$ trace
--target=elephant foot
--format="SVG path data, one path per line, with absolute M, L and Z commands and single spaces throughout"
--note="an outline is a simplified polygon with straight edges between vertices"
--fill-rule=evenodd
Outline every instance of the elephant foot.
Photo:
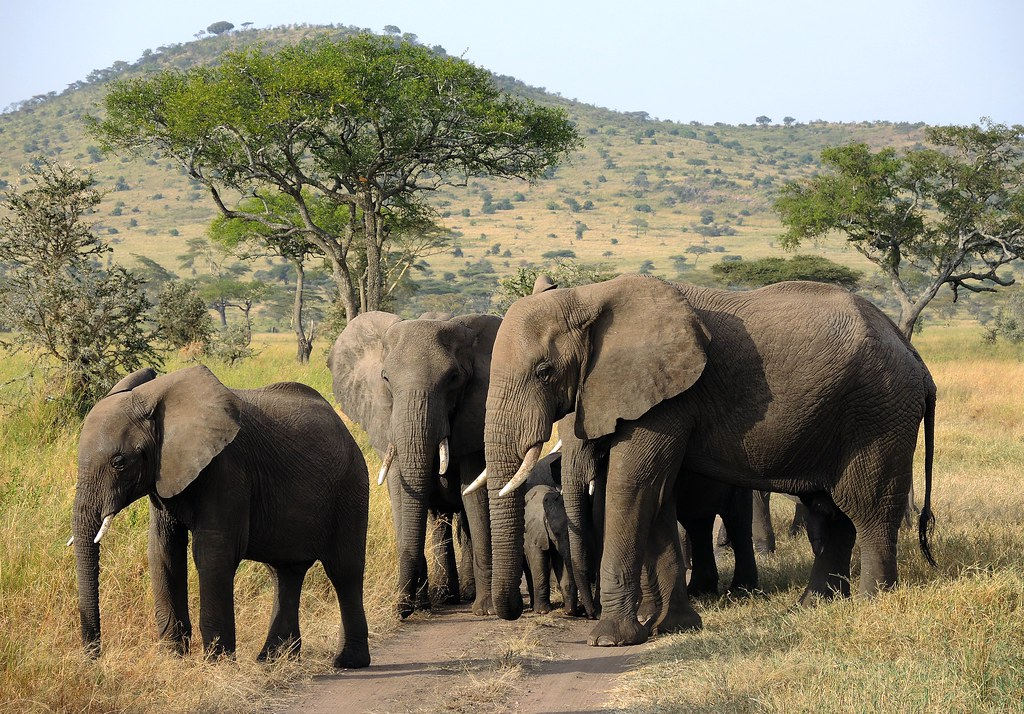
M 848 581 L 845 588 L 830 588 L 824 592 L 808 587 L 801 596 L 798 601 L 798 605 L 802 607 L 811 607 L 843 597 L 848 598 L 850 594 Z
M 688 606 L 669 611 L 664 620 L 656 625 L 655 631 L 659 634 L 698 630 L 702 629 L 702 619 L 698 613 Z
M 335 669 L 354 669 L 367 667 L 371 661 L 368 646 L 365 642 L 357 645 L 352 645 L 346 644 L 342 651 L 334 658 L 333 665 Z
M 539 614 L 546 614 L 551 613 L 552 607 L 550 602 L 538 602 L 533 605 L 533 609 L 534 613 Z
M 646 598 L 641 601 L 637 614 L 637 619 L 640 623 L 649 624 L 659 613 L 658 607 L 650 598 Z
M 472 608 L 473 614 L 479 616 L 492 615 L 496 612 L 490 595 L 483 597 L 479 597 L 475 599 Z
M 754 541 L 754 552 L 760 555 L 768 555 L 776 553 L 776 548 L 775 544 L 763 541 Z
M 291 638 L 278 639 L 273 642 L 269 641 L 264 644 L 263 648 L 257 657 L 257 661 L 262 662 L 266 662 L 282 659 L 296 660 L 300 659 L 301 643 L 301 639 Z
M 718 597 L 718 578 L 717 573 L 711 576 L 700 575 L 693 573 L 687 586 L 687 592 L 690 597 Z
M 601 647 L 634 645 L 644 643 L 649 639 L 651 632 L 649 627 L 640 623 L 635 616 L 621 619 L 602 618 L 588 636 L 588 645 Z

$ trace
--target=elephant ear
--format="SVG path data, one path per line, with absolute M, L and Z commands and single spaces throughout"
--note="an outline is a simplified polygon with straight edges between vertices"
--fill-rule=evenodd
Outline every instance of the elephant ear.
M 199 474 L 237 435 L 240 429 L 240 400 L 204 366 L 196 366 L 168 374 L 141 385 L 132 391 L 132 397 L 144 412 L 155 421 L 159 435 L 159 464 L 156 486 L 157 493 L 164 498 L 173 497 L 185 489 Z
M 388 329 L 402 319 L 388 312 L 374 311 L 361 314 L 349 322 L 337 339 L 328 358 L 328 365 L 332 374 L 335 399 L 345 414 L 362 426 L 369 436 L 372 446 L 380 453 L 384 453 L 390 441 L 390 427 L 392 404 L 391 394 L 381 375 L 386 348 L 384 336 Z
M 489 380 L 491 355 L 495 338 L 502 319 L 494 315 L 472 314 L 452 318 L 451 322 L 463 325 L 468 331 L 470 342 L 467 346 L 470 376 L 463 390 L 458 409 L 452 422 L 453 448 L 459 453 L 468 453 L 482 448 L 485 410 Z
M 580 439 L 595 439 L 613 432 L 619 419 L 630 420 L 637 419 L 660 402 L 678 395 L 693 385 L 702 373 L 706 362 L 707 332 L 682 292 L 670 284 L 657 278 L 641 276 L 622 276 L 613 280 L 574 289 L 590 318 L 588 327 L 589 350 L 577 396 L 575 432 Z
M 147 367 L 138 370 L 126 376 L 112 387 L 105 396 L 111 396 L 116 394 L 133 390 L 136 387 L 147 382 L 151 381 L 157 377 L 157 371 L 151 367 Z
M 553 282 L 550 276 L 543 274 L 539 274 L 535 281 L 532 292 L 534 295 L 558 288 L 558 284 Z

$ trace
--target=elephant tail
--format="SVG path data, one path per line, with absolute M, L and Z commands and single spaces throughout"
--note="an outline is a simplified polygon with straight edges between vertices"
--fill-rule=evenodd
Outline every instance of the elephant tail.
M 936 396 L 936 389 L 933 381 L 928 376 L 927 383 L 928 387 L 924 420 L 925 452 L 925 490 L 923 506 L 919 517 L 918 530 L 920 547 L 926 561 L 935 568 L 937 564 L 932 554 L 928 539 L 929 530 L 934 526 L 935 518 L 931 508 L 931 498 L 934 450 L 934 431 Z

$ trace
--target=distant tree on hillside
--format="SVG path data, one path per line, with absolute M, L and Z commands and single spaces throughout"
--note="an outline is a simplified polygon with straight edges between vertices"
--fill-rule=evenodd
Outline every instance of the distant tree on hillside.
M 385 296 L 386 257 L 395 226 L 417 222 L 430 211 L 420 194 L 444 185 L 465 185 L 471 175 L 535 180 L 582 143 L 562 109 L 544 107 L 498 91 L 489 72 L 457 58 L 437 56 L 425 47 L 365 33 L 337 41 L 317 40 L 266 52 L 252 47 L 225 54 L 218 64 L 198 66 L 185 71 L 170 70 L 115 82 L 104 99 L 106 119 L 93 121 L 91 129 L 105 149 L 138 155 L 157 149 L 183 166 L 190 178 L 206 185 L 223 216 L 260 222 L 271 230 L 292 228 L 289 217 L 274 213 L 271 206 L 252 213 L 229 204 L 237 193 L 260 196 L 279 190 L 297 203 L 307 239 L 323 251 L 331 263 L 340 299 L 349 320 L 363 310 L 380 310 Z M 306 197 L 315 196 L 350 209 L 348 223 L 338 235 L 317 224 Z
M 712 266 L 711 271 L 720 281 L 732 286 L 759 287 L 790 280 L 803 280 L 836 284 L 851 290 L 857 287 L 863 273 L 834 262 L 822 256 L 808 255 L 797 255 L 788 259 L 777 257 L 770 257 L 749 261 L 739 260 L 719 263 Z
M 216 35 L 220 35 L 233 29 L 235 27 L 232 23 L 225 21 L 218 21 L 207 27 L 206 31 L 211 34 Z
M 800 182 L 789 182 L 781 189 L 774 205 L 788 231 L 782 236 L 782 246 L 793 249 L 807 239 L 819 239 L 836 230 L 885 275 L 900 306 L 899 327 L 909 339 L 920 314 L 943 286 L 950 286 L 955 301 L 961 288 L 974 292 L 992 292 L 1015 281 L 1011 274 L 999 270 L 1024 257 L 1024 125 L 1006 126 L 983 120 L 980 125 L 935 127 L 926 130 L 927 139 L 935 148 L 917 148 L 898 153 L 893 147 L 874 151 L 862 142 L 823 150 L 822 163 L 831 172 Z M 923 280 L 909 280 L 911 274 L 924 276 Z
M 787 127 L 788 127 L 792 126 L 795 122 L 796 121 L 794 117 L 789 116 L 785 116 L 783 119 L 783 124 Z
M 400 28 L 392 24 L 383 26 L 383 33 L 391 35 L 400 35 L 401 33 Z
M 766 126 L 772 123 L 772 119 L 765 115 L 761 115 L 755 118 L 755 122 L 760 126 Z

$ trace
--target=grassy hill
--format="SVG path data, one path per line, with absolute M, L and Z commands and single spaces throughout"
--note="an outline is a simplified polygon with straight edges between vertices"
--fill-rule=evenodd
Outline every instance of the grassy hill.
M 436 193 L 430 198 L 453 237 L 450 250 L 427 259 L 427 271 L 418 274 L 419 295 L 399 301 L 398 309 L 487 309 L 486 296 L 499 278 L 521 266 L 548 262 L 552 256 L 570 257 L 617 272 L 644 270 L 668 278 L 690 275 L 730 255 L 750 259 L 779 253 L 774 241 L 782 228 L 770 208 L 775 189 L 785 181 L 807 177 L 819 169 L 819 154 L 823 147 L 861 140 L 874 147 L 915 145 L 924 136 L 922 124 L 794 122 L 789 125 L 709 125 L 652 120 L 642 112 L 620 113 L 576 102 L 506 77 L 495 77 L 501 87 L 544 104 L 562 105 L 585 137 L 585 145 L 570 161 L 534 185 L 481 178 Z M 22 166 L 40 153 L 90 170 L 109 193 L 96 218 L 96 230 L 113 242 L 117 259 L 129 265 L 141 254 L 174 271 L 181 270 L 177 260 L 189 238 L 201 237 L 216 211 L 207 193 L 158 152 L 139 160 L 101 154 L 84 132 L 83 116 L 99 114 L 106 81 L 158 69 L 214 61 L 225 50 L 259 42 L 272 47 L 326 33 L 338 37 L 358 30 L 350 27 L 293 26 L 236 32 L 150 50 L 134 63 L 118 62 L 59 93 L 31 98 L 15 111 L 0 115 L 0 181 L 18 184 Z M 836 261 L 870 271 L 868 262 L 837 240 L 809 248 Z M 702 256 L 690 251 L 697 245 L 713 251 Z

